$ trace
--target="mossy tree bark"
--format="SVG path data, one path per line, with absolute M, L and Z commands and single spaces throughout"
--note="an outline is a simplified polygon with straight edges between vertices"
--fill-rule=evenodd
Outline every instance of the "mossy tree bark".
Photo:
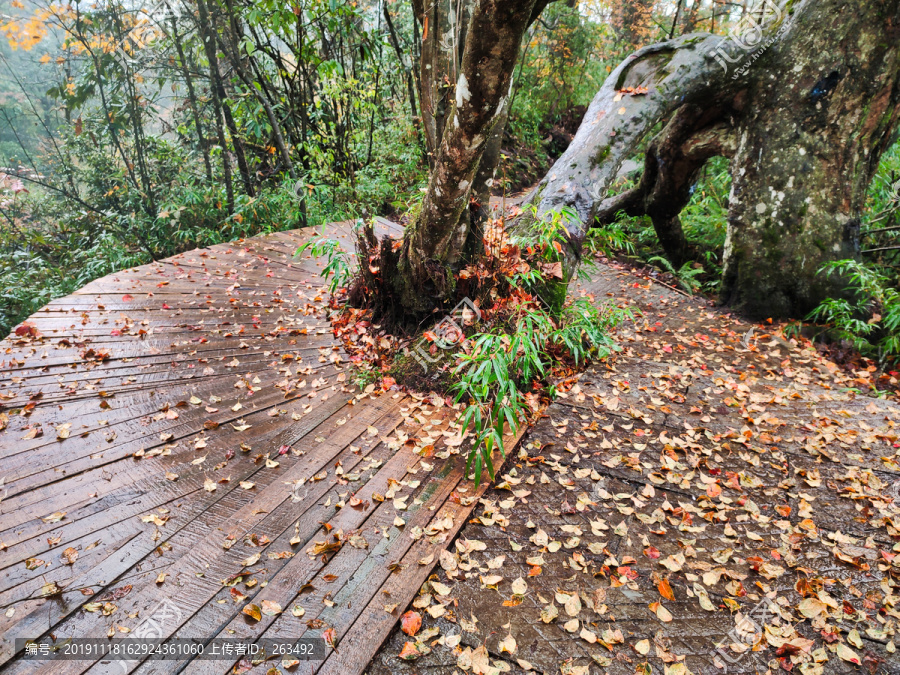
M 453 83 L 457 80 L 473 4 L 473 0 L 435 0 L 427 2 L 423 0 L 412 0 L 413 11 L 421 27 L 422 32 L 419 81 L 421 114 L 430 168 L 434 167 L 446 120 L 452 111 Z
M 882 153 L 896 137 L 900 98 L 900 0 L 784 0 L 778 8 L 769 0 L 765 6 L 776 8 L 757 35 L 728 36 L 695 34 L 642 48 L 623 61 L 597 93 L 573 142 L 530 196 L 537 218 L 566 207 L 577 215 L 567 226 L 563 284 L 567 283 L 578 266 L 588 229 L 611 220 L 619 211 L 650 216 L 665 251 L 677 265 L 689 256 L 689 245 L 678 219 L 704 162 L 716 154 L 731 157 L 732 181 L 722 298 L 752 316 L 799 316 L 839 289 L 816 274 L 823 262 L 857 255 L 859 223 L 867 189 Z M 494 145 L 505 122 L 511 76 L 524 32 L 544 7 L 546 0 L 470 0 L 470 15 L 457 79 L 442 123 L 432 123 L 433 170 L 420 215 L 408 228 L 401 246 L 379 246 L 392 306 L 420 315 L 453 298 L 455 274 L 479 242 L 475 214 L 497 163 Z M 644 174 L 638 187 L 622 195 L 610 195 L 622 162 L 640 152 L 651 131 L 662 128 L 646 149 Z M 514 227 L 522 231 L 534 226 L 528 217 L 521 217 Z M 422 81 L 423 116 L 428 94 Z
M 707 54 L 723 39 L 719 36 L 701 34 L 688 36 L 643 48 L 628 57 L 612 72 L 591 103 L 573 141 L 527 200 L 536 206 L 536 218 L 545 218 L 550 211 L 572 210 L 577 218 L 566 223 L 568 234 L 564 260 L 565 281 L 570 280 L 580 262 L 582 245 L 590 228 L 599 220 L 607 220 L 620 209 L 637 215 L 651 210 L 662 240 L 672 255 L 683 256 L 686 245 L 680 232 L 675 204 L 682 203 L 702 160 L 681 157 L 691 150 L 682 148 L 695 133 L 708 134 L 728 125 L 721 121 L 730 111 L 742 82 L 730 80 Z M 650 131 L 674 114 L 674 119 L 652 143 L 647 155 L 645 178 L 637 189 L 617 200 L 606 201 L 623 161 L 636 154 Z M 522 218 L 515 228 L 526 231 L 533 224 Z M 661 155 L 674 161 L 660 162 Z
M 462 264 L 465 253 L 480 249 L 480 237 L 472 237 L 474 219 L 468 210 L 478 211 L 478 199 L 485 200 L 499 157 L 500 136 L 506 123 L 513 71 L 526 30 L 548 2 L 544 0 L 473 0 L 458 5 L 471 15 L 464 31 L 455 30 L 452 13 L 446 21 L 433 5 L 423 12 L 422 103 L 424 128 L 433 157 L 431 176 L 419 217 L 408 227 L 402 246 L 394 287 L 404 308 L 414 313 L 427 312 L 442 301 L 452 297 L 455 273 Z M 452 96 L 435 79 L 453 71 L 453 50 L 449 55 L 443 46 L 455 44 L 458 34 L 466 36 Z M 432 26 L 439 25 L 444 41 L 436 31 L 430 37 L 425 31 L 428 17 Z
M 650 216 L 668 256 L 677 264 L 686 256 L 688 246 L 678 218 L 704 161 L 715 154 L 731 157 L 732 193 L 730 198 L 722 298 L 752 317 L 803 316 L 824 298 L 842 293 L 844 282 L 817 274 L 823 262 L 857 256 L 859 223 L 868 187 L 880 157 L 896 137 L 900 97 L 900 0 L 802 0 L 782 4 L 757 38 L 757 49 L 744 51 L 740 42 L 709 34 L 692 35 L 638 50 L 618 67 L 596 95 L 572 144 L 530 197 L 540 216 L 567 206 L 579 215 L 568 227 L 566 270 L 568 280 L 579 263 L 582 244 L 590 227 L 611 220 L 619 211 Z M 649 132 L 661 122 L 664 130 L 649 144 L 641 185 L 622 195 L 608 196 L 623 160 L 635 154 Z
M 900 2 L 893 0 L 807 2 L 798 13 L 793 28 L 756 65 L 747 90 L 746 113 L 732 165 L 733 178 L 722 294 L 725 301 L 755 317 L 804 316 L 825 297 L 842 295 L 845 281 L 816 273 L 826 261 L 857 257 L 859 250 L 858 233 L 867 191 L 882 154 L 894 140 L 900 106 Z

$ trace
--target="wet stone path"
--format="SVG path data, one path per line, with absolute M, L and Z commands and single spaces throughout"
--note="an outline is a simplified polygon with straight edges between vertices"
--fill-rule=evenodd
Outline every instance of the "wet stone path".
M 749 324 L 616 266 L 603 266 L 579 292 L 643 311 L 635 323 L 618 330 L 624 350 L 611 361 L 593 366 L 547 410 L 476 510 L 409 608 L 410 612 L 367 669 L 371 675 L 461 673 L 664 674 L 900 672 L 895 633 L 900 613 L 900 467 L 898 461 L 900 405 L 853 392 L 870 384 L 869 372 L 847 374 L 821 358 L 812 347 L 785 340 L 777 326 Z

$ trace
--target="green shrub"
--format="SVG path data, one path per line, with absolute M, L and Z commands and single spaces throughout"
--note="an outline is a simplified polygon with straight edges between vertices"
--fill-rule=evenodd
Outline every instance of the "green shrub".
M 556 393 L 548 378 L 553 370 L 567 361 L 581 367 L 589 357 L 604 358 L 618 348 L 610 333 L 612 328 L 631 315 L 630 311 L 610 305 L 598 307 L 585 298 L 580 298 L 565 307 L 560 315 L 553 317 L 545 309 L 532 305 L 525 307 L 507 323 L 489 332 L 475 334 L 466 341 L 466 349 L 456 354 L 457 364 L 453 373 L 458 379 L 452 387 L 458 401 L 467 403 L 462 418 L 463 430 L 472 430 L 474 438 L 467 457 L 466 472 L 473 471 L 476 484 L 480 484 L 484 470 L 492 480 L 495 474 L 490 454 L 497 449 L 504 455 L 503 437 L 505 432 L 515 433 L 527 416 L 529 409 L 528 396 L 536 397 L 544 386 L 552 397 Z
M 900 295 L 891 280 L 872 266 L 853 260 L 843 260 L 827 263 L 819 271 L 827 276 L 838 274 L 848 280 L 847 290 L 853 293 L 853 298 L 826 299 L 808 316 L 808 320 L 832 324 L 837 337 L 850 343 L 862 354 L 876 359 L 882 365 L 896 360 L 900 354 Z

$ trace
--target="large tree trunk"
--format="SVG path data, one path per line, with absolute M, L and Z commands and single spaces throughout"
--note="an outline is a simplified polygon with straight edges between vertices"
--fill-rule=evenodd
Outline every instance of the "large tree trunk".
M 551 0 L 438 0 L 432 3 L 412 0 L 413 10 L 422 31 L 420 103 L 431 168 L 429 183 L 419 215 L 407 228 L 401 245 L 386 239 L 379 243 L 370 229 L 361 233 L 358 242 L 362 262 L 359 281 L 355 286 L 350 299 L 372 306 L 378 316 L 413 320 L 454 300 L 457 272 L 482 252 L 481 225 L 485 218 L 490 189 L 499 159 L 503 130 L 508 119 L 514 69 L 525 32 Z
M 500 154 L 500 144 L 508 116 L 513 72 L 524 34 L 550 0 L 465 0 L 450 4 L 441 0 L 429 5 L 413 0 L 414 12 L 423 28 L 420 96 L 424 128 L 433 166 L 429 183 L 418 218 L 408 226 L 401 246 L 389 241 L 377 242 L 371 232 L 363 233 L 358 242 L 365 263 L 361 267 L 362 276 L 354 294 L 354 300 L 363 301 L 355 292 L 361 293 L 378 314 L 411 319 L 454 299 L 456 272 L 482 250 L 480 223 L 483 219 L 491 185 Z M 450 73 L 456 76 L 453 86 L 448 86 Z M 464 17 L 470 17 L 462 25 L 458 22 Z M 461 52 L 459 41 L 466 38 Z
M 824 262 L 858 256 L 860 219 L 868 188 L 880 158 L 894 139 L 900 105 L 900 2 L 894 0 L 848 2 L 808 2 L 799 11 L 793 29 L 754 66 L 739 147 L 731 166 L 733 179 L 722 294 L 725 301 L 752 316 L 803 316 L 825 297 L 840 295 L 845 282 L 816 273 Z M 784 73 L 782 77 L 771 77 L 772 70 Z
M 635 193 L 630 194 L 631 208 L 605 201 L 623 161 L 636 153 L 650 130 L 682 107 L 691 110 L 691 125 L 678 120 L 663 131 L 655 146 L 680 146 L 694 132 L 719 126 L 723 111 L 730 110 L 741 83 L 727 78 L 716 63 L 705 55 L 719 44 L 722 37 L 702 34 L 688 36 L 643 48 L 627 58 L 608 78 L 589 106 L 575 138 L 528 199 L 537 209 L 537 218 L 544 218 L 552 211 L 572 210 L 578 217 L 566 223 L 569 237 L 566 246 L 564 283 L 570 280 L 580 262 L 581 248 L 588 231 L 598 218 L 603 220 L 620 209 L 638 213 L 646 212 L 639 205 L 664 202 L 669 195 L 661 189 L 661 198 L 649 201 Z M 683 185 L 686 181 L 654 166 L 658 153 L 651 147 L 647 158 L 651 160 L 646 173 L 655 179 L 638 186 L 641 193 L 652 193 L 657 178 Z M 517 230 L 524 233 L 531 225 L 526 218 L 517 223 Z M 673 248 L 684 249 L 677 235 L 673 235 Z M 667 222 L 677 221 L 677 209 L 674 217 L 668 213 Z M 664 234 L 661 239 L 666 242 L 670 237 Z M 718 114 L 703 114 L 708 109 Z M 662 225 L 662 220 L 654 219 L 655 224 Z
M 578 217 L 567 226 L 566 282 L 579 264 L 582 243 L 590 226 L 611 220 L 617 211 L 650 215 L 664 249 L 676 263 L 686 256 L 687 246 L 678 217 L 703 162 L 715 153 L 732 157 L 732 181 L 722 298 L 753 317 L 803 316 L 824 297 L 841 293 L 843 281 L 824 279 L 816 272 L 826 261 L 856 256 L 859 223 L 867 189 L 882 153 L 895 138 L 900 104 L 900 0 L 806 0 L 769 12 L 762 32 L 735 40 L 712 35 L 692 35 L 645 48 L 628 57 L 611 75 L 593 100 L 574 141 L 531 196 L 539 217 L 568 206 Z M 636 153 L 649 131 L 661 122 L 667 124 L 647 149 L 645 173 L 638 188 L 610 199 L 608 194 L 623 160 Z M 742 50 L 740 43 L 755 43 L 756 50 Z
M 474 0 L 433 0 L 428 2 L 413 0 L 413 10 L 422 28 L 420 71 L 420 97 L 421 111 L 430 168 L 434 168 L 446 121 L 451 116 L 454 84 L 457 81 Z
M 580 260 L 582 244 L 590 227 L 611 220 L 619 211 L 650 216 L 665 251 L 678 264 L 691 252 L 677 216 L 688 200 L 702 164 L 714 154 L 732 157 L 733 186 L 728 221 L 723 298 L 752 316 L 801 316 L 825 297 L 842 291 L 816 274 L 823 262 L 856 255 L 858 226 L 867 188 L 880 157 L 896 135 L 900 95 L 899 0 L 787 0 L 782 8 L 766 0 L 763 14 L 732 37 L 697 33 L 647 47 L 632 54 L 611 74 L 590 105 L 575 139 L 529 198 L 536 215 L 521 217 L 514 227 L 526 235 L 535 218 L 563 209 L 576 215 L 566 226 L 564 280 L 550 291 L 552 304 L 561 297 Z M 477 204 L 493 174 L 493 145 L 504 122 L 512 70 L 524 32 L 546 3 L 542 0 L 473 0 L 463 59 L 434 160 L 434 169 L 419 217 L 408 228 L 401 247 L 382 243 L 379 264 L 364 265 L 365 286 L 388 281 L 395 309 L 421 314 L 453 298 L 455 274 L 478 243 Z M 653 128 L 663 129 L 646 147 L 644 175 L 636 188 L 623 195 L 609 195 L 623 160 L 639 153 Z M 375 241 L 363 239 L 363 248 L 373 261 Z M 422 83 L 423 116 L 428 95 Z
M 469 231 L 469 219 L 462 216 L 469 207 L 469 195 L 488 141 L 499 123 L 505 122 L 506 101 L 510 92 L 513 70 L 523 36 L 529 24 L 535 0 L 483 0 L 475 6 L 468 31 L 463 60 L 455 90 L 455 100 L 449 115 L 419 217 L 408 229 L 404 239 L 400 269 L 402 277 L 400 287 L 403 304 L 408 307 L 426 309 L 428 295 L 447 298 L 454 284 L 454 268 L 460 261 Z

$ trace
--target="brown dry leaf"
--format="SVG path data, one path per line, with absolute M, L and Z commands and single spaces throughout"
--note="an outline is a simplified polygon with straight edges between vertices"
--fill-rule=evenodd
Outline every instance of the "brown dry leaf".
M 68 565 L 73 565 L 78 557 L 78 551 L 72 547 L 68 547 L 63 551 L 62 556 L 63 564 Z
M 255 621 L 260 621 L 262 617 L 260 607 L 254 604 L 251 604 L 246 606 L 241 610 L 243 614 L 251 618 Z
M 835 651 L 842 660 L 858 665 L 862 665 L 862 662 L 859 656 L 851 649 L 842 643 L 836 645 Z
M 43 597 L 54 595 L 61 593 L 61 589 L 56 582 L 50 582 L 43 585 L 41 589 L 40 595 Z
M 510 633 L 504 639 L 499 642 L 498 647 L 500 653 L 506 652 L 512 655 L 517 651 L 517 645 L 516 641 Z
M 578 616 L 582 609 L 582 604 L 579 595 L 576 593 L 572 593 L 564 602 L 564 607 L 568 615 L 572 617 Z
M 806 598 L 799 603 L 798 608 L 799 612 L 806 618 L 814 618 L 820 614 L 827 611 L 827 604 L 816 598 Z
M 673 616 L 662 604 L 658 602 L 654 602 L 649 605 L 650 610 L 653 611 L 660 620 L 667 623 L 673 621 Z
M 319 554 L 326 555 L 337 551 L 342 547 L 342 542 L 335 541 L 333 542 L 316 542 L 309 552 L 314 556 L 321 555 Z
M 35 426 L 30 429 L 23 438 L 23 440 L 31 440 L 38 437 L 43 436 L 43 429 L 39 426 Z
M 499 575 L 480 575 L 480 580 L 484 587 L 495 587 L 503 581 L 503 577 Z

